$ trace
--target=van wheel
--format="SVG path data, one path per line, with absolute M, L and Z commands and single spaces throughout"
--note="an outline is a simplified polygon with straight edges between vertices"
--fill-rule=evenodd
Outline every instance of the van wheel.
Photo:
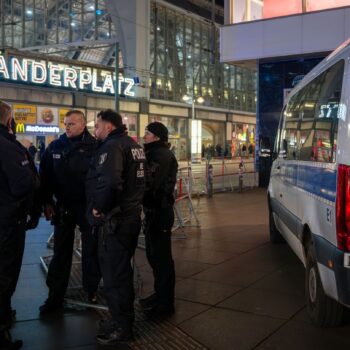
M 310 243 L 308 247 L 306 263 L 305 288 L 306 296 L 306 301 L 307 311 L 312 321 L 316 326 L 323 327 L 335 327 L 341 325 L 343 321 L 343 317 L 344 307 L 339 303 L 325 294 L 323 288 L 320 278 L 315 256 L 313 243 Z
M 273 212 L 270 208 L 269 213 L 269 224 L 270 238 L 270 242 L 274 244 L 284 243 L 286 241 L 278 230 L 275 224 L 274 215 L 273 217 Z

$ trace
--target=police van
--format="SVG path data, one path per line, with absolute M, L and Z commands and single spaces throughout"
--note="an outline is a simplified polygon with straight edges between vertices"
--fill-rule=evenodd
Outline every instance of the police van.
M 350 38 L 321 62 L 291 91 L 282 112 L 276 140 L 268 192 L 270 240 L 274 243 L 286 241 L 303 263 L 306 269 L 305 278 L 306 302 L 308 312 L 314 324 L 324 327 L 338 326 L 342 323 L 345 307 L 350 307 L 350 63 Z

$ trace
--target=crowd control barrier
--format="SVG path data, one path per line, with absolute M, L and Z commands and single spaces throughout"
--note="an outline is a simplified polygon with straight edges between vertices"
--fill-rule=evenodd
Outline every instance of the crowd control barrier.
M 246 163 L 243 159 L 234 161 L 223 159 L 215 159 L 217 160 L 206 161 L 205 163 L 192 165 L 193 182 L 192 191 L 192 195 L 201 194 L 205 194 L 210 198 L 214 193 L 221 192 L 233 192 L 235 191 L 242 192 L 246 189 L 250 189 L 258 186 L 258 175 L 254 170 L 254 165 L 252 161 Z
M 178 169 L 177 179 L 177 183 L 176 187 L 175 192 L 176 197 L 174 207 L 175 220 L 174 225 L 172 231 L 181 230 L 183 234 L 183 238 L 185 238 L 186 234 L 184 230 L 185 227 L 200 227 L 200 223 L 195 211 L 193 204 L 192 196 L 193 192 L 193 188 L 196 180 L 193 175 L 191 166 L 187 166 Z M 195 221 L 193 224 L 193 220 Z

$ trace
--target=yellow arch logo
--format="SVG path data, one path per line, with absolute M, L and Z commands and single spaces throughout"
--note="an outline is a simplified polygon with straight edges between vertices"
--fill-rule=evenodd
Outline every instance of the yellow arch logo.
M 19 123 L 17 124 L 16 125 L 16 133 L 24 133 L 25 129 L 25 127 L 23 123 Z

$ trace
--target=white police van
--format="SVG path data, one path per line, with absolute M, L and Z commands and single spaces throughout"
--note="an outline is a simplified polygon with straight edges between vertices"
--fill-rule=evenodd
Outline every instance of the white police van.
M 268 198 L 270 225 L 270 239 L 274 244 L 285 240 L 304 264 L 306 269 L 305 285 L 307 310 L 314 323 L 323 327 L 340 325 L 343 319 L 344 306 L 350 307 L 350 63 L 350 39 L 339 47 L 312 70 L 291 92 L 283 109 L 276 139 L 274 157 L 268 191 Z

